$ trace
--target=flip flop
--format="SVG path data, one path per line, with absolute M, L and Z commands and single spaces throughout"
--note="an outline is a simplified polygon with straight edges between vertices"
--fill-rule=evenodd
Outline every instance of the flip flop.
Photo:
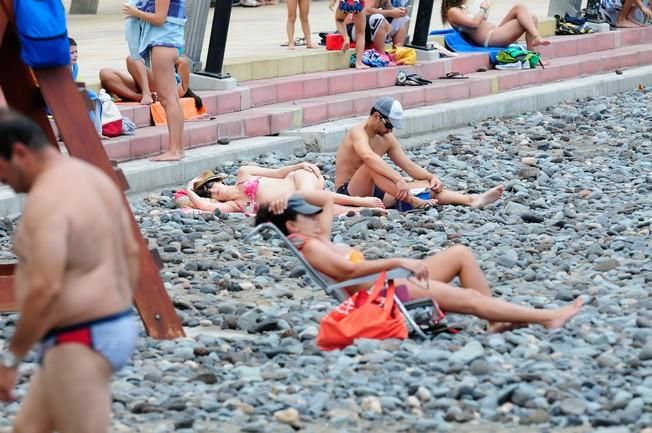
M 459 56 L 459 54 L 455 52 L 451 51 L 447 49 L 439 43 L 435 41 L 433 41 L 428 43 L 428 45 L 436 49 L 440 54 L 445 56 L 448 57 L 455 57 Z
M 443 76 L 439 77 L 439 79 L 468 79 L 468 77 L 459 72 L 450 72 Z
M 407 79 L 410 80 L 417 82 L 420 85 L 425 85 L 432 84 L 432 81 L 423 78 L 417 74 L 416 73 L 406 74 Z
M 295 46 L 295 47 L 304 46 L 306 45 L 305 39 L 303 38 L 296 38 L 294 42 Z M 285 42 L 279 45 L 282 47 L 287 47 L 289 43 Z

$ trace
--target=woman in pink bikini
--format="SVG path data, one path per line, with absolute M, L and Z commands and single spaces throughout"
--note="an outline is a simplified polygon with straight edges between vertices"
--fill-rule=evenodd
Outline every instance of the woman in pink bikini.
M 579 312 L 583 304 L 582 298 L 578 298 L 573 302 L 556 309 L 536 309 L 518 305 L 493 297 L 488 283 L 472 251 L 467 246 L 457 245 L 420 260 L 405 258 L 393 258 L 373 260 L 365 260 L 361 252 L 351 247 L 334 244 L 331 239 L 333 205 L 332 196 L 319 191 L 304 191 L 290 196 L 280 196 L 275 200 L 261 205 L 256 216 L 255 224 L 270 222 L 276 225 L 301 251 L 306 260 L 318 271 L 336 281 L 343 281 L 401 267 L 414 273 L 414 278 L 396 280 L 397 296 L 403 301 L 414 299 L 432 298 L 443 311 L 473 315 L 488 321 L 487 332 L 500 332 L 533 324 L 539 324 L 552 329 L 561 327 L 573 316 Z M 454 287 L 448 283 L 458 277 L 462 288 Z M 353 291 L 365 288 L 357 287 Z
M 212 212 L 218 209 L 222 212 L 227 213 L 239 212 L 253 214 L 257 211 L 257 204 L 263 202 L 270 202 L 279 196 L 286 195 L 299 191 L 314 190 L 323 190 L 325 186 L 325 181 L 316 165 L 305 162 L 277 169 L 272 169 L 255 166 L 244 166 L 239 168 L 237 174 L 237 181 L 235 185 L 227 185 L 222 182 L 226 176 L 208 171 L 190 181 L 187 190 L 178 191 L 175 197 L 177 201 L 197 210 Z M 382 200 L 372 197 L 350 197 L 342 194 L 330 193 L 337 206 L 336 211 L 339 214 L 362 208 L 376 208 L 385 209 Z

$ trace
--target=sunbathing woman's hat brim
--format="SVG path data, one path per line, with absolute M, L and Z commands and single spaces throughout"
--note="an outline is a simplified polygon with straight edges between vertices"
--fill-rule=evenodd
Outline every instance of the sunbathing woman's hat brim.
M 199 175 L 200 179 L 196 181 L 193 185 L 193 190 L 197 191 L 203 187 L 203 186 L 209 182 L 218 181 L 222 181 L 227 177 L 223 173 L 215 174 L 211 172 L 206 172 Z

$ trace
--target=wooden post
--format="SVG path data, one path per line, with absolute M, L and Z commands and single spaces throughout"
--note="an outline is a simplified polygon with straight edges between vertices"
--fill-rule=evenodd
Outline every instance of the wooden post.
M 45 131 L 53 145 L 58 149 L 52 129 L 45 113 L 46 103 L 52 113 L 57 126 L 70 155 L 84 160 L 95 165 L 111 177 L 123 191 L 127 186 L 122 173 L 116 173 L 90 120 L 88 110 L 67 66 L 33 70 L 38 83 L 37 87 L 28 68 L 20 59 L 19 44 L 13 20 L 13 13 L 10 0 L 2 0 L 0 11 L 0 64 L 5 65 L 0 70 L 0 84 L 9 107 L 31 118 Z M 140 273 L 139 282 L 134 297 L 135 304 L 150 336 L 157 339 L 167 339 L 185 336 L 179 319 L 160 278 L 158 267 L 149 252 L 145 241 L 132 214 L 132 227 L 140 245 Z M 0 311 L 14 310 L 13 277 L 11 264 L 0 266 Z M 124 205 L 128 207 L 128 200 L 124 196 Z

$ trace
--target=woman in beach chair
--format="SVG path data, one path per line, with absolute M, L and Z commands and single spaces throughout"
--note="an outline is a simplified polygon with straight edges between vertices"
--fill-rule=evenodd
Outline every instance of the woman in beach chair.
M 207 171 L 189 182 L 186 190 L 177 191 L 176 195 L 177 203 L 182 207 L 188 207 L 203 211 L 213 212 L 217 209 L 223 213 L 238 212 L 253 214 L 258 210 L 258 203 L 269 202 L 280 195 L 284 196 L 299 191 L 323 190 L 325 186 L 325 181 L 319 169 L 316 165 L 305 162 L 276 169 L 265 168 L 256 166 L 245 166 L 238 168 L 236 185 L 227 185 L 222 182 L 227 176 Z M 344 214 L 350 211 L 358 211 L 362 208 L 374 208 L 385 209 L 382 200 L 374 197 L 351 197 L 330 192 L 324 192 L 332 197 L 337 206 L 335 211 L 339 214 Z
M 399 267 L 413 272 L 414 278 L 396 281 L 396 294 L 402 302 L 417 299 L 431 298 L 446 312 L 470 314 L 488 321 L 487 332 L 500 332 L 532 324 L 539 324 L 552 329 L 561 327 L 581 309 L 583 303 L 580 297 L 573 302 L 557 309 L 536 309 L 517 305 L 492 297 L 488 283 L 471 250 L 467 247 L 459 245 L 447 249 L 423 260 L 403 258 L 394 258 L 375 260 L 365 260 L 363 254 L 355 248 L 335 244 L 330 240 L 333 211 L 332 195 L 319 191 L 311 191 L 281 196 L 267 204 L 259 207 L 256 217 L 256 225 L 272 221 L 301 251 L 306 260 L 318 271 L 339 282 Z M 454 287 L 448 283 L 458 276 L 462 288 Z M 367 288 L 357 286 L 357 290 Z
M 489 47 L 505 47 L 517 41 L 524 33 L 528 50 L 533 50 L 536 46 L 549 44 L 550 42 L 542 38 L 539 34 L 537 26 L 537 17 L 530 12 L 525 5 L 518 3 L 512 8 L 498 25 L 488 22 L 487 18 L 489 13 L 490 0 L 483 0 L 477 9 L 474 3 L 466 4 L 471 0 L 442 0 L 441 11 L 442 24 L 448 23 L 455 29 L 480 46 Z

